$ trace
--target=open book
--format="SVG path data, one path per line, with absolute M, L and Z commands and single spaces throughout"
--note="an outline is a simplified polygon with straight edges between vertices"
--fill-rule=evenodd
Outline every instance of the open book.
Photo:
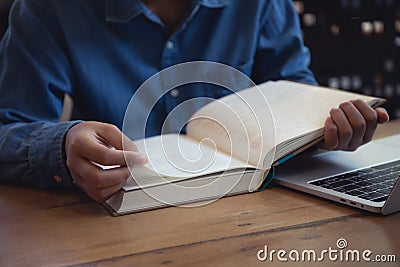
M 103 204 L 115 215 L 174 205 L 178 205 L 219 198 L 228 195 L 250 192 L 262 189 L 272 178 L 272 168 L 322 140 L 324 133 L 324 123 L 329 114 L 330 109 L 348 100 L 363 99 L 373 107 L 383 104 L 384 99 L 353 93 L 346 91 L 286 81 L 264 83 L 221 98 L 206 105 L 191 116 L 186 128 L 186 134 L 167 134 L 134 141 L 140 152 L 148 156 L 149 162 L 144 166 L 131 168 L 132 176 L 124 187 Z

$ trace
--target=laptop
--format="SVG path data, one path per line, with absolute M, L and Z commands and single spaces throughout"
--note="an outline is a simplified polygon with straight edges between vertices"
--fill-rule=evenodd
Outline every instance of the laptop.
M 281 185 L 354 207 L 376 213 L 380 213 L 386 215 L 400 210 L 400 134 L 376 140 L 375 140 L 359 148 L 354 152 L 313 150 L 315 151 L 307 151 L 284 163 L 276 167 L 274 181 Z

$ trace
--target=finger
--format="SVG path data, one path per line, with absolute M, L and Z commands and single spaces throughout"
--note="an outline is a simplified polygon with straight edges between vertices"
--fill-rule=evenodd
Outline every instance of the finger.
M 86 192 L 86 194 L 94 200 L 98 202 L 103 202 L 113 195 L 115 193 L 121 189 L 125 184 L 125 182 L 122 182 L 119 184 L 114 185 L 109 187 L 98 189 L 90 186 L 89 182 L 88 184 L 83 178 L 78 177 L 75 179 L 75 183 Z
M 136 146 L 133 141 L 128 138 L 125 134 L 122 134 L 122 147 L 119 149 L 123 149 L 124 151 L 128 151 L 139 152 L 138 148 Z
M 114 125 L 105 123 L 97 123 L 95 128 L 94 133 L 97 139 L 105 145 L 116 149 L 118 150 L 122 150 L 122 133 L 119 129 L 119 128 Z
M 119 167 L 105 170 L 101 170 L 97 177 L 95 177 L 95 182 L 99 182 L 97 184 L 97 188 L 101 189 L 117 185 L 123 183 L 125 184 L 127 180 L 130 176 L 130 172 L 128 167 L 124 166 L 123 167 Z
M 329 150 L 333 150 L 337 148 L 338 144 L 338 130 L 336 125 L 333 121 L 331 117 L 328 117 L 325 122 L 324 129 L 325 127 L 324 142 L 321 146 L 321 148 Z
M 97 195 L 95 200 L 99 202 L 103 202 L 107 200 L 109 198 L 115 193 L 121 189 L 125 184 L 125 182 L 109 187 L 105 188 L 103 188 L 97 192 Z
M 103 141 L 108 145 L 118 150 L 124 150 L 129 151 L 138 152 L 138 150 L 135 144 L 124 134 L 119 130 L 119 128 L 113 125 L 107 124 L 103 124 L 101 130 L 95 133 L 97 134 L 99 139 Z
M 389 121 L 389 115 L 386 110 L 387 109 L 381 108 L 376 108 L 375 111 L 377 112 L 378 118 L 378 123 L 380 124 L 385 123 Z
M 130 165 L 141 165 L 147 163 L 147 158 L 139 152 L 135 144 L 114 125 L 107 124 L 103 124 L 101 129 L 96 132 L 97 138 L 103 143 L 112 148 L 115 148 L 116 151 L 123 151 L 128 153 L 124 153 L 125 159 L 128 162 L 130 162 Z M 135 153 L 129 153 L 133 151 Z
M 90 162 L 86 161 L 80 165 L 79 173 L 78 173 L 81 178 L 84 179 L 87 184 L 94 188 L 100 189 L 116 185 L 126 181 L 129 177 L 130 174 L 128 169 L 126 166 L 122 167 L 118 167 L 109 169 L 103 169 L 97 166 Z
M 87 183 L 92 187 L 98 188 L 102 188 L 118 184 L 122 182 L 127 180 L 130 174 L 127 167 L 119 167 L 107 169 L 104 169 L 85 159 L 77 157 L 72 157 L 67 159 L 67 165 L 73 177 L 74 178 L 78 176 L 80 177 Z
M 338 130 L 338 145 L 335 149 L 347 149 L 353 134 L 353 130 L 343 110 L 342 110 L 338 108 L 334 108 L 330 110 L 330 115 L 333 121 L 336 125 Z
M 366 123 L 366 127 L 364 136 L 363 141 L 363 143 L 368 143 L 366 142 L 372 141 L 371 140 L 376 129 L 377 128 L 378 118 L 377 112 L 364 101 L 362 100 L 354 100 L 352 102 L 360 112 L 364 118 Z
M 82 138 L 76 139 L 71 148 L 73 152 L 78 154 L 81 157 L 93 162 L 103 165 L 107 166 L 114 165 L 126 165 L 126 158 L 132 164 L 140 164 L 144 161 L 143 159 L 144 157 L 138 152 L 128 152 L 124 153 L 124 151 L 111 148 L 104 145 L 95 138 L 94 138 L 89 134 Z
M 144 155 L 140 153 L 138 149 L 132 140 L 122 133 L 122 146 L 117 149 L 122 149 L 125 153 L 125 158 L 128 163 L 129 166 L 134 165 L 142 165 L 148 162 L 148 158 Z M 130 152 L 134 152 L 135 153 L 130 153 Z
M 366 132 L 366 121 L 361 113 L 357 108 L 352 102 L 345 102 L 341 104 L 340 104 L 339 108 L 344 112 L 352 128 L 353 133 L 347 149 L 353 151 L 357 148 L 364 143 L 364 136 Z
M 95 162 L 99 164 L 107 166 L 114 165 L 125 165 L 125 157 L 123 151 L 110 148 L 104 146 L 98 143 L 94 140 L 90 140 L 87 144 L 82 146 L 82 150 L 80 151 L 80 155 L 87 160 Z
M 85 181 L 86 180 L 82 179 L 79 175 L 74 175 L 73 178 L 74 184 L 76 185 L 90 197 L 90 198 L 94 199 L 95 195 L 95 189 L 90 187 Z
M 86 192 L 86 190 L 84 190 L 84 181 L 79 175 L 75 175 L 74 173 L 74 175 L 71 173 L 74 184 L 78 186 L 78 187 L 82 189 Z

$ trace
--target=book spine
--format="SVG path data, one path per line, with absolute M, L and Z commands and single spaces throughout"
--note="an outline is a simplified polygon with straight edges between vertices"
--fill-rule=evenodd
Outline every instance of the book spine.
M 265 189 L 270 183 L 273 179 L 275 175 L 275 169 L 276 168 L 272 167 L 268 170 L 268 172 L 265 178 L 262 183 L 256 191 L 261 191 Z

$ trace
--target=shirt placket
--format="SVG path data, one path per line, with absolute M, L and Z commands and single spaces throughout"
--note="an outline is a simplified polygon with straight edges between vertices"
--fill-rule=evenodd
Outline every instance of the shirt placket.
M 161 69 L 165 69 L 181 62 L 181 49 L 178 41 L 180 36 L 184 34 L 184 31 L 187 25 L 192 19 L 200 7 L 197 5 L 194 6 L 190 15 L 177 31 L 172 34 L 165 42 L 161 57 Z M 181 92 L 179 88 L 172 86 L 177 84 L 175 75 L 163 75 L 162 80 L 165 103 L 166 113 L 168 114 L 178 105 L 186 98 L 187 93 Z M 181 129 L 182 125 L 181 125 L 185 119 L 184 115 L 180 116 L 177 112 L 174 116 L 174 120 L 168 120 L 166 124 L 164 125 L 165 129 L 171 132 L 175 132 L 180 129 Z

